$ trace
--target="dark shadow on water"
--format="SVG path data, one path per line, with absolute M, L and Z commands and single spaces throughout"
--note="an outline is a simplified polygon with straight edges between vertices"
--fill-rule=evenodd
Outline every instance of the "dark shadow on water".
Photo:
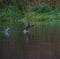
M 0 59 L 60 59 L 60 26 L 56 25 L 56 27 L 54 26 L 55 27 L 52 26 L 44 28 L 46 27 L 42 27 L 42 24 L 41 26 L 38 30 L 38 28 L 33 28 L 30 32 L 29 34 L 25 35 L 21 32 L 19 31 L 15 32 L 14 33 L 12 29 L 10 35 L 9 39 L 8 39 L 5 37 L 0 33 L 1 34 L 0 39 L 1 39 L 0 42 L 0 50 L 1 54 L 0 52 L 1 58 Z M 27 43 L 29 44 L 26 44 Z

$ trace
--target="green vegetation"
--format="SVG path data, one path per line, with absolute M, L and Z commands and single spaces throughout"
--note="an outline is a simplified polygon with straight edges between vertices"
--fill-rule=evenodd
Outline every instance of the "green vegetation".
M 48 5 L 44 4 L 39 4 L 41 5 L 32 6 L 30 9 L 30 11 L 32 11 L 40 14 L 43 13 L 47 13 L 51 11 L 52 11 L 50 7 Z
M 35 22 L 48 21 L 48 22 L 54 20 L 60 20 L 60 7 L 57 7 L 53 9 L 52 7 L 54 6 L 51 7 L 46 4 L 42 4 L 44 3 L 33 5 L 34 6 L 29 5 L 29 1 L 27 0 L 13 0 L 15 1 L 11 0 L 0 0 L 0 5 L 1 3 L 0 8 L 0 28 L 2 24 L 2 26 L 11 26 L 11 24 L 15 24 L 14 25 L 17 23 L 18 25 L 18 22 L 22 21 L 29 20 L 29 21 L 34 23 Z M 52 2 L 53 6 L 55 2 L 56 5 L 56 1 L 54 0 Z
M 24 20 L 28 20 L 32 22 L 36 22 L 37 20 L 37 22 L 42 21 L 48 21 L 59 20 L 60 18 L 60 9 L 59 11 L 60 8 L 58 7 L 53 10 L 52 8 L 45 4 L 42 4 L 38 5 L 30 7 L 30 8 L 26 14 L 25 13 Z
M 9 5 L 5 8 L 0 8 L 0 17 L 1 21 L 3 19 L 11 19 L 9 18 L 17 19 L 21 19 L 23 16 L 21 12 L 21 10 L 20 12 L 17 6 L 18 5 Z

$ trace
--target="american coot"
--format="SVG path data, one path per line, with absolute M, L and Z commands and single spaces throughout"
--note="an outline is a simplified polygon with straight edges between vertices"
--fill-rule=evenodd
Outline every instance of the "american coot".
M 25 26 L 27 30 L 28 30 L 34 26 L 35 25 L 31 25 L 30 22 L 26 22 Z
M 26 22 L 26 26 L 25 24 L 27 30 L 28 30 L 32 27 L 31 26 L 30 22 Z
M 25 29 L 23 31 L 24 35 L 25 33 L 26 39 L 26 43 L 28 43 L 30 39 L 30 36 L 29 31 L 32 26 L 31 26 L 30 22 L 27 21 L 25 24 Z
M 9 38 L 10 34 L 9 33 L 9 29 L 11 28 L 5 28 L 3 31 L 4 36 L 8 38 Z

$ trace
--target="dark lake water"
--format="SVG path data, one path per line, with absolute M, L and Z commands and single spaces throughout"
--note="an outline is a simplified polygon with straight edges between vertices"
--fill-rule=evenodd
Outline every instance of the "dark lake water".
M 1 58 L 0 59 L 60 59 L 60 23 L 55 23 L 57 24 L 53 23 L 53 25 L 49 24 L 51 25 L 48 24 L 48 26 L 44 24 L 45 25 L 41 25 L 40 23 L 39 27 L 37 24 L 37 28 L 35 25 L 34 27 L 30 29 L 29 33 L 30 35 L 30 40 L 29 40 L 27 44 L 26 42 L 26 37 L 22 32 L 17 30 L 17 31 L 12 30 L 10 33 L 10 37 L 8 38 L 4 37 L 0 32 L 0 54 Z

